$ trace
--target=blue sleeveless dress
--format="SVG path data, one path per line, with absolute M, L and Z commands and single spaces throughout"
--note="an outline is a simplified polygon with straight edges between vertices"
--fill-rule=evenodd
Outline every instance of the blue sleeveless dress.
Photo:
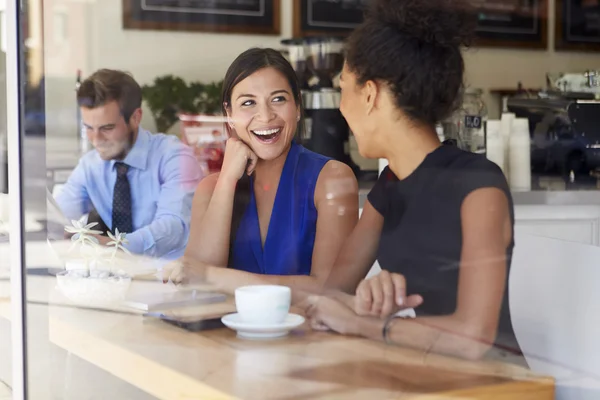
M 251 180 L 250 200 L 247 208 L 241 219 L 233 248 L 231 268 L 254 273 L 274 275 L 309 275 L 311 271 L 312 255 L 316 233 L 317 211 L 314 202 L 314 193 L 318 177 L 323 167 L 330 159 L 308 150 L 293 141 L 287 156 L 277 190 L 264 247 L 262 245 L 253 181 Z

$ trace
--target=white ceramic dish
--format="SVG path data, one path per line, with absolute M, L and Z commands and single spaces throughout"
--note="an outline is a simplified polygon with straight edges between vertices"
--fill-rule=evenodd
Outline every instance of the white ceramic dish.
M 124 274 L 114 273 L 107 271 L 69 270 L 60 272 L 56 276 L 59 291 L 68 299 L 77 304 L 92 306 L 101 306 L 114 305 L 122 302 L 125 298 L 131 283 L 131 276 Z
M 244 322 L 238 313 L 233 313 L 225 316 L 221 319 L 224 325 L 237 332 L 237 336 L 241 338 L 259 340 L 279 338 L 288 335 L 290 331 L 300 326 L 305 322 L 305 318 L 299 315 L 291 313 L 287 315 L 283 322 L 272 324 L 252 324 Z
M 113 249 L 106 250 L 106 253 L 109 257 L 99 258 L 94 258 L 95 253 L 90 254 L 90 257 L 87 262 L 78 250 L 69 251 L 73 243 L 69 240 L 52 241 L 48 238 L 47 242 L 48 246 L 52 251 L 57 266 L 60 265 L 69 270 L 80 269 L 88 269 L 90 266 L 92 269 L 109 270 L 114 273 L 124 273 L 133 278 L 156 275 L 160 272 L 162 267 L 166 262 L 162 260 L 136 254 L 128 255 L 120 252 L 114 262 L 107 262 Z

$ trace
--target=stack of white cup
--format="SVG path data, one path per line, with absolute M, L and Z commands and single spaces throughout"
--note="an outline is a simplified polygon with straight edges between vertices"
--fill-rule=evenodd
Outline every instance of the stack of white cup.
M 505 159 L 504 139 L 501 132 L 501 122 L 498 120 L 487 120 L 487 146 L 486 150 L 487 158 L 498 165 L 506 175 Z
M 514 113 L 503 113 L 501 117 L 500 123 L 500 127 L 501 135 L 503 139 L 504 159 L 504 168 L 503 170 L 506 176 L 509 177 L 509 172 L 510 168 L 509 161 L 509 144 L 510 136 L 512 131 L 514 119 L 516 117 Z
M 531 191 L 531 141 L 529 129 L 529 121 L 525 118 L 517 118 L 514 121 L 509 143 L 509 182 L 512 191 Z
M 486 150 L 487 158 L 497 164 L 503 171 L 508 181 L 512 191 L 531 191 L 531 142 L 529 128 L 529 121 L 525 118 L 516 118 L 514 114 L 510 113 L 504 113 L 500 120 L 487 120 L 487 148 Z

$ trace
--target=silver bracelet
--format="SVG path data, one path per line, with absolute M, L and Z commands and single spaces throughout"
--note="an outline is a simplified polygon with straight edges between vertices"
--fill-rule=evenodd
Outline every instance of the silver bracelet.
M 391 326 L 391 322 L 397 318 L 402 318 L 394 314 L 392 314 L 386 318 L 382 331 L 382 336 L 385 344 L 389 345 L 391 344 L 389 340 L 389 331 Z

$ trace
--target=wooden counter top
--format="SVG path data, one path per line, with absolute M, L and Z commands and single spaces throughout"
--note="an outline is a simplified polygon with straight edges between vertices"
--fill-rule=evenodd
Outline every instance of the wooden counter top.
M 491 399 L 550 400 L 554 398 L 554 379 L 539 376 L 517 365 L 492 361 L 472 362 L 385 345 L 364 339 L 314 331 L 304 325 L 285 338 L 267 341 L 253 341 L 238 339 L 234 331 L 222 329 L 194 333 L 141 315 L 67 307 L 68 303 L 57 293 L 55 277 L 28 276 L 29 305 L 29 325 L 34 317 L 47 327 L 50 342 L 128 383 L 159 399 L 171 400 L 186 399 L 255 399 L 259 400 L 334 399 L 409 399 L 413 400 L 454 399 Z M 138 292 L 170 290 L 160 282 L 134 281 L 130 290 Z M 203 312 L 211 312 L 211 307 L 221 313 L 235 309 L 231 303 L 203 306 Z M 10 318 L 10 299 L 0 297 L 0 317 Z M 6 292 L 8 282 L 0 282 L 0 290 Z
M 188 399 L 274 399 L 282 400 L 303 399 L 493 399 L 554 399 L 554 383 L 552 379 L 540 377 L 519 366 L 500 362 L 472 362 L 385 345 L 364 339 L 313 331 L 305 324 L 286 338 L 267 341 L 250 341 L 237 338 L 235 332 L 227 329 L 199 332 L 189 332 L 157 320 L 134 315 L 57 306 L 29 305 L 43 311 L 47 319 L 50 342 L 156 397 L 167 400 Z M 9 301 L 0 301 L 0 316 L 8 317 Z M 230 303 L 207 306 L 221 308 L 234 306 Z
M 192 333 L 156 320 L 149 320 L 139 316 L 54 307 L 49 310 L 49 333 L 51 342 L 161 399 L 385 399 L 389 398 L 404 399 L 479 398 L 492 399 L 553 399 L 553 380 L 535 376 L 530 371 L 514 365 L 494 362 L 470 362 L 434 355 L 427 355 L 408 349 L 390 347 L 363 339 L 313 331 L 305 325 L 286 338 L 268 341 L 251 341 L 238 339 L 233 331 L 226 329 Z

